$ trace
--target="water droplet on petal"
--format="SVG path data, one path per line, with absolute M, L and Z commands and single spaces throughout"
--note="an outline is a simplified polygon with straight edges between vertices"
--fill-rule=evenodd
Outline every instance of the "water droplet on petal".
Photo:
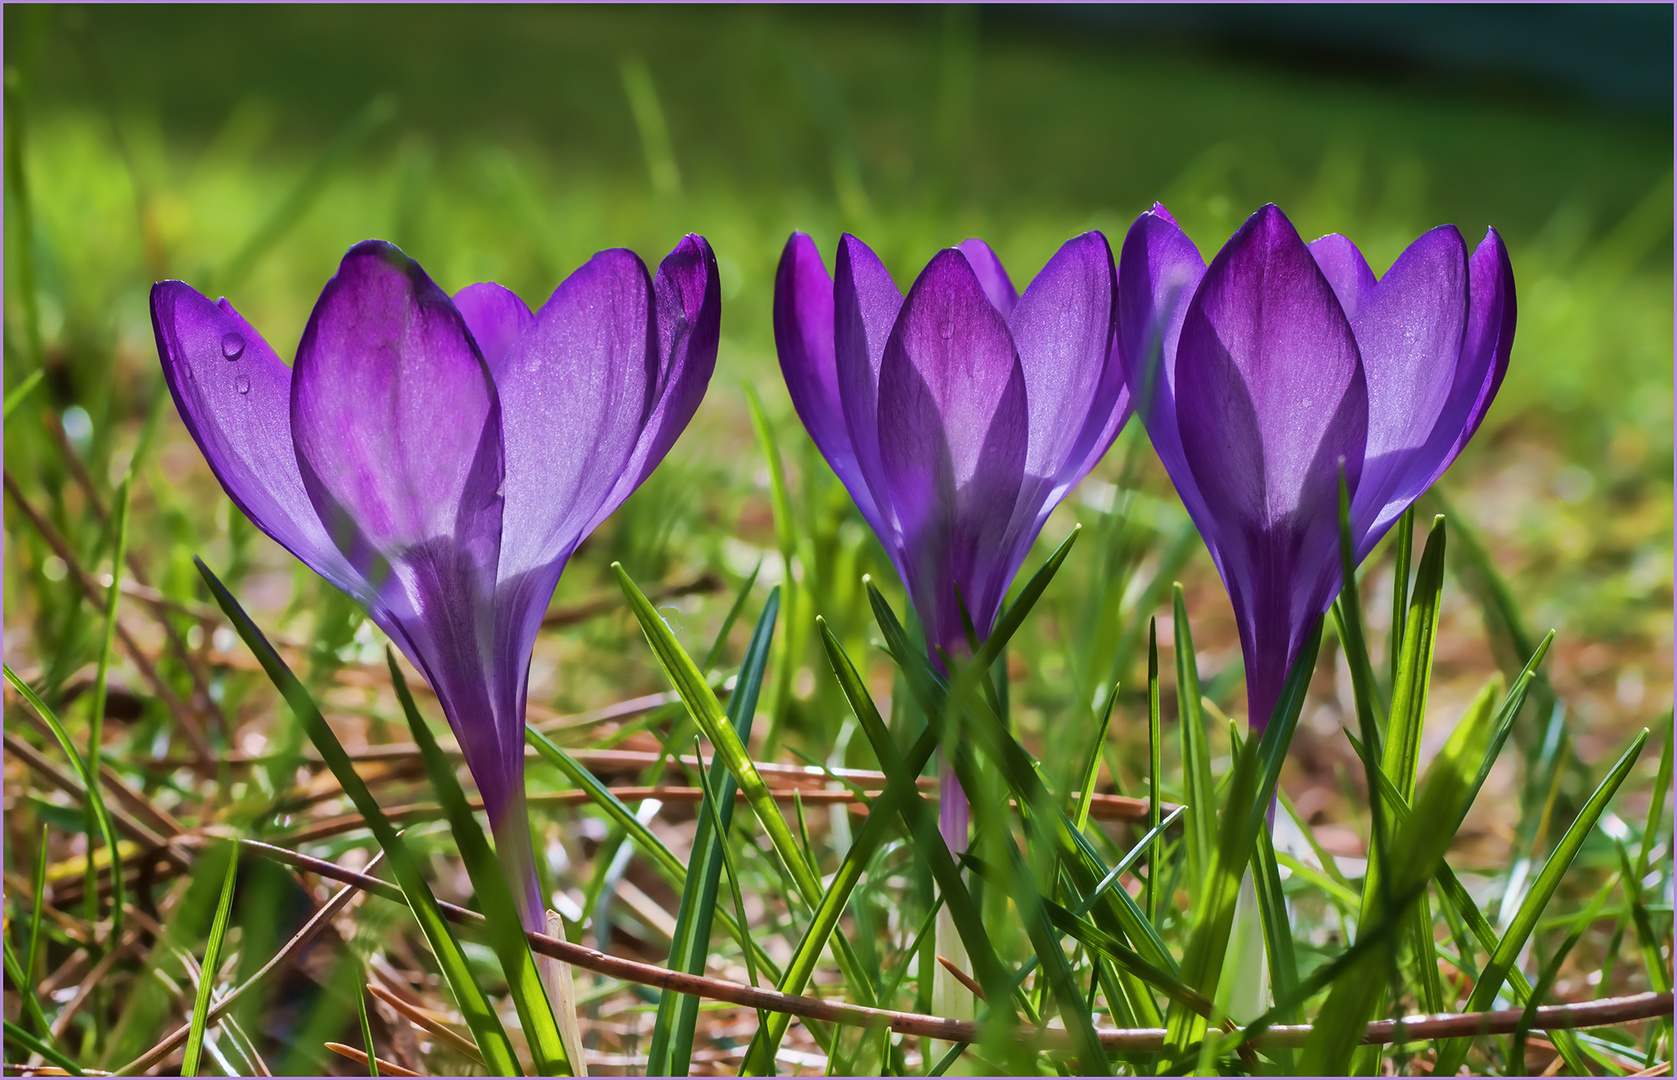
M 241 373 L 236 378 L 234 382 L 234 387 L 241 395 L 246 394 L 250 391 L 251 385 L 250 380 L 247 375 Z
M 241 335 L 235 332 L 228 332 L 222 339 L 221 347 L 224 358 L 230 361 L 235 361 L 240 358 L 245 347 L 245 340 Z
M 942 339 L 949 340 L 953 337 L 954 325 L 952 321 L 946 321 L 941 324 L 939 331 Z

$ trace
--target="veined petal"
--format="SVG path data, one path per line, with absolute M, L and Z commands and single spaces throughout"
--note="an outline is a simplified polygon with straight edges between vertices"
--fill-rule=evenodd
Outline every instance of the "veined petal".
M 1116 347 L 1128 380 L 1132 401 L 1191 518 L 1205 531 L 1210 516 L 1184 455 L 1178 426 L 1176 397 L 1177 351 L 1183 318 L 1204 274 L 1205 264 L 1197 249 L 1162 205 L 1158 204 L 1138 217 L 1127 233 L 1118 262 Z
M 882 524 L 873 496 L 860 468 L 845 419 L 838 386 L 834 346 L 834 288 L 813 239 L 796 231 L 788 240 L 777 270 L 773 314 L 777 352 L 787 388 L 799 417 L 824 458 L 845 485 L 869 525 L 882 535 Z
M 311 499 L 334 541 L 378 591 L 370 610 L 435 689 L 487 802 L 505 798 L 519 735 L 496 724 L 489 680 L 494 584 L 501 537 L 503 464 L 500 408 L 489 372 L 457 308 L 411 259 L 389 244 L 369 240 L 352 248 L 322 293 L 301 339 L 292 382 L 291 417 L 298 464 Z
M 1464 336 L 1463 355 L 1458 381 L 1476 387 L 1461 434 L 1444 465 L 1449 463 L 1478 429 L 1506 374 L 1515 333 L 1517 308 L 1514 277 L 1505 244 L 1495 229 L 1490 229 L 1469 260 L 1470 295 L 1468 328 Z
M 658 336 L 653 314 L 651 278 L 635 253 L 617 249 L 600 252 L 559 286 L 506 356 L 495 384 L 500 397 L 506 468 L 504 527 L 497 577 L 502 584 L 568 556 L 622 475 L 642 435 L 658 377 Z
M 1456 430 L 1434 438 L 1455 384 L 1468 308 L 1468 272 L 1466 247 L 1454 226 L 1441 226 L 1423 235 L 1404 252 L 1374 288 L 1363 295 L 1351 319 L 1368 386 L 1369 427 L 1364 466 L 1351 513 L 1363 554 L 1430 482 L 1441 459 L 1460 434 L 1461 415 L 1456 418 Z
M 1128 417 L 1129 393 L 1122 359 L 1113 347 L 1116 274 L 1110 248 L 1102 234 L 1090 231 L 1067 242 L 1031 283 L 1009 321 L 1026 382 L 1030 432 L 1024 478 L 1007 539 L 1008 560 L 1005 578 L 1012 579 L 1051 511 L 1104 454 Z
M 498 383 L 502 365 L 513 346 L 534 321 L 534 317 L 523 300 L 510 290 L 496 283 L 487 282 L 470 285 L 456 293 L 453 299 L 493 376 Z
M 956 247 L 965 255 L 985 294 L 1005 319 L 1011 319 L 1014 307 L 1019 302 L 1019 295 L 999 258 L 984 240 L 972 238 L 963 241 Z
M 932 260 L 910 291 L 886 346 L 879 378 L 878 432 L 882 467 L 909 561 L 899 566 L 933 641 L 950 647 L 963 641 L 953 588 L 959 581 L 980 633 L 987 633 L 1006 586 L 999 573 L 1009 557 L 1003 543 L 1017 501 L 1027 453 L 1029 426 L 1025 378 L 1010 333 L 961 252 L 946 249 Z
M 850 234 L 841 237 L 836 258 L 834 285 L 834 341 L 836 382 L 853 453 L 884 528 L 875 530 L 888 549 L 899 543 L 898 529 L 880 459 L 879 408 L 879 377 L 886 346 L 904 300 L 887 270 L 871 249 Z
M 583 534 L 590 532 L 623 502 L 659 464 L 690 421 L 703 398 L 714 370 L 720 334 L 720 289 L 716 259 L 708 242 L 697 234 L 688 234 L 661 263 L 652 283 L 658 346 L 657 375 L 645 424 L 625 470 Z
M 335 586 L 365 601 L 370 596 L 367 584 L 332 543 L 305 490 L 292 443 L 290 403 L 292 373 L 257 332 L 223 299 L 218 305 L 178 280 L 154 284 L 151 294 L 152 323 L 165 378 L 181 418 L 232 501 L 258 527 Z
M 1218 554 L 1242 632 L 1254 725 L 1265 724 L 1294 653 L 1339 586 L 1337 487 L 1341 465 L 1354 496 L 1366 444 L 1368 421 L 1367 393 L 1356 341 L 1335 294 L 1291 224 L 1274 206 L 1267 206 L 1249 218 L 1209 266 L 1185 317 L 1176 358 L 1177 411 L 1184 454 L 1211 517 L 1200 525 Z
M 1048 480 L 1054 487 L 1066 482 L 1068 473 L 1084 467 L 1097 441 L 1117 434 L 1112 423 L 1115 403 L 1124 386 L 1121 361 L 1110 357 L 1114 318 L 1115 269 L 1110 249 L 1100 232 L 1088 232 L 1065 243 L 1029 286 L 1007 322 L 1021 361 L 1027 389 L 1030 437 L 1025 469 L 1028 478 Z

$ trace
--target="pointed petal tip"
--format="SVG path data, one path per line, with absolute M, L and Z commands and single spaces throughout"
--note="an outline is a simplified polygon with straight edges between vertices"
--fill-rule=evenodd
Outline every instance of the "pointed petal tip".
M 1143 216 L 1151 215 L 1168 222 L 1173 225 L 1177 225 L 1176 220 L 1162 202 L 1155 201 L 1149 209 L 1150 210 L 1144 212 Z

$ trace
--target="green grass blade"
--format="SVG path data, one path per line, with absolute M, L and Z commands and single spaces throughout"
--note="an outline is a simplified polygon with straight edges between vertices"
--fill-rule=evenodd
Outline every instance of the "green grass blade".
M 1251 868 L 1259 901 L 1272 993 L 1276 1001 L 1290 1000 L 1296 989 L 1298 979 L 1292 927 L 1289 920 L 1270 829 L 1258 830 Z M 1290 1014 L 1283 1022 L 1293 1022 Z
M 38 947 L 43 914 L 44 895 L 48 864 L 48 826 L 43 824 L 37 853 L 27 951 L 22 970 L 27 981 L 22 985 L 33 986 L 32 980 L 39 954 Z
M 1621 865 L 1621 880 L 1643 955 L 1646 974 L 1651 987 L 1657 991 L 1668 992 L 1672 989 L 1671 973 L 1662 951 L 1662 945 L 1659 934 L 1655 931 L 1647 906 L 1642 899 L 1640 881 L 1630 876 L 1633 871 L 1629 854 L 1622 843 L 1616 842 Z
M 701 975 L 705 970 L 720 878 L 728 854 L 727 831 L 732 819 L 736 786 L 720 761 L 711 761 L 708 775 L 702 763 L 698 771 L 705 790 L 693 843 L 689 869 L 681 895 L 669 963 L 673 969 Z M 687 1075 L 700 1002 L 696 996 L 663 991 L 648 1053 L 648 1075 Z M 779 587 L 771 590 L 751 636 L 726 716 L 742 741 L 749 736 L 772 645 L 780 599 Z M 743 949 L 750 969 L 757 967 L 749 943 Z M 744 932 L 746 928 L 742 907 L 736 921 Z
M 44 1014 L 35 991 L 35 985 L 17 958 L 8 937 L 0 939 L 4 948 L 4 965 L 7 978 L 11 981 L 22 1002 L 22 1010 L 39 1033 L 42 1040 L 52 1040 L 51 1028 Z
M 52 1046 L 35 1037 L 9 1019 L 3 1021 L 5 1039 L 32 1054 L 38 1054 L 47 1062 L 58 1067 L 75 1076 L 87 1075 L 76 1062 Z
M 122 883 L 122 863 L 114 825 L 95 775 L 74 745 L 56 714 L 7 664 L 3 669 L 5 678 L 46 723 L 83 784 L 86 798 L 92 808 L 98 833 L 110 856 L 110 864 L 113 881 L 113 899 L 119 905 L 113 913 L 113 929 L 121 926 L 120 905 L 123 901 Z M 90 836 L 86 857 L 91 868 L 93 863 L 94 849 Z
M 123 479 L 118 492 L 113 520 L 112 580 L 107 592 L 104 628 L 91 703 L 87 759 L 87 770 L 90 777 L 97 777 L 100 773 L 109 669 L 115 642 L 121 578 L 127 553 L 132 484 L 132 473 Z M 115 945 L 121 941 L 126 903 L 124 893 L 125 883 L 115 847 L 111 850 L 112 920 L 110 941 Z M 84 888 L 90 923 L 97 921 L 98 909 L 97 871 L 92 860 L 88 859 Z M 88 851 L 92 852 L 95 833 L 101 831 L 97 816 L 90 801 L 86 808 Z
M 197 1077 L 208 1026 L 208 1013 L 215 980 L 219 967 L 221 949 L 229 924 L 238 866 L 237 847 L 230 847 L 219 898 L 210 930 L 203 960 L 200 966 L 200 976 L 183 1057 L 180 1076 Z
M 1668 710 L 1662 723 L 1656 723 L 1657 727 L 1663 726 L 1665 733 L 1656 780 L 1651 793 L 1649 809 L 1644 825 L 1634 880 L 1640 882 L 1647 873 L 1652 852 L 1659 836 L 1666 799 L 1673 780 L 1673 740 L 1677 733 L 1677 727 L 1673 723 L 1672 713 Z
M 1081 832 L 1087 828 L 1104 747 L 1110 731 L 1110 726 L 1119 687 L 1114 684 L 1090 741 L 1090 745 L 1076 776 L 1079 782 L 1077 803 L 1074 814 L 1075 827 Z
M 1643 729 L 1592 793 L 1561 839 L 1532 884 L 1509 926 L 1484 966 L 1464 1011 L 1473 1012 L 1490 1008 L 1543 911 L 1580 848 L 1633 766 L 1647 740 L 1647 729 Z M 1453 1075 L 1459 1068 L 1471 1044 L 1471 1039 L 1452 1039 L 1441 1049 L 1438 1070 L 1441 1075 Z
M 1182 585 L 1177 581 L 1172 588 L 1174 646 L 1179 730 L 1188 813 L 1185 829 L 1188 860 L 1192 881 L 1205 881 L 1217 828 L 1216 806 L 1197 663 Z
M 1156 829 L 1161 821 L 1162 743 L 1161 733 L 1159 667 L 1156 626 L 1156 619 L 1149 619 L 1147 685 L 1149 773 L 1148 830 Z M 1146 910 L 1149 919 L 1157 926 L 1160 898 L 1155 884 L 1161 871 L 1157 858 L 1157 839 L 1147 858 L 1148 871 L 1145 887 Z
M 769 729 L 764 744 L 765 754 L 772 755 L 779 742 L 781 731 L 792 702 L 792 680 L 797 666 L 796 659 L 801 653 L 801 635 L 794 633 L 795 614 L 797 610 L 799 585 L 793 573 L 794 560 L 798 553 L 797 537 L 783 463 L 776 438 L 754 387 L 748 381 L 744 386 L 752 424 L 769 473 L 771 502 L 776 529 L 777 544 L 784 569 L 782 576 L 789 617 L 787 630 L 778 643 L 776 673 L 769 701 Z
M 1389 861 L 1391 876 L 1388 892 L 1365 898 L 1358 926 L 1359 937 L 1381 924 L 1403 926 L 1405 915 L 1424 893 L 1426 884 L 1436 872 L 1467 810 L 1477 767 L 1492 734 L 1494 715 L 1489 685 L 1469 708 L 1429 768 L 1409 818 L 1394 832 Z M 1354 969 L 1337 979 L 1315 1022 L 1298 1067 L 1305 1075 L 1341 1075 L 1348 1072 L 1363 1032 L 1384 998 L 1388 973 L 1395 956 L 1395 941 L 1388 939 L 1361 959 Z M 1425 959 L 1436 967 L 1430 948 Z
M 522 924 L 512 888 L 522 886 L 522 882 L 509 882 L 502 868 L 533 857 L 531 852 L 502 852 L 499 863 L 469 805 L 454 770 L 419 711 L 398 664 L 394 650 L 387 646 L 387 663 L 396 694 L 483 911 L 490 943 L 499 961 L 532 1054 L 537 1075 L 580 1075 L 580 1064 L 569 1061 L 554 1010 L 542 982 Z M 509 813 L 524 813 L 523 799 L 516 799 Z
M 1291 741 L 1320 646 L 1322 627 L 1319 620 L 1290 670 L 1277 706 L 1261 737 L 1246 739 L 1238 752 L 1218 833 L 1218 841 L 1195 911 L 1193 928 L 1181 967 L 1182 980 L 1208 1000 L 1215 1000 L 1230 936 L 1241 879 L 1252 854 L 1257 832 L 1264 822 L 1286 751 Z M 1166 1052 L 1180 1061 L 1203 1037 L 1206 1019 L 1174 1001 L 1167 1020 Z
M 200 559 L 194 560 L 216 601 L 286 701 L 385 852 L 393 872 L 453 994 L 462 1015 L 490 1069 L 501 1075 L 523 1075 L 500 1019 L 471 975 L 463 950 L 447 924 L 414 856 L 393 828 L 304 687 L 234 597 Z
M 1567 957 L 1600 915 L 1608 894 L 1616 882 L 1609 881 L 1608 886 L 1598 892 L 1589 905 L 1574 919 L 1567 935 L 1559 947 L 1545 956 L 1538 980 L 1528 1000 L 1518 1028 L 1512 1037 L 1512 1049 L 1508 1059 L 1511 1065 L 1517 1068 L 1523 1067 L 1526 1042 L 1533 1027 L 1537 1010 L 1548 995 Z
M 723 761 L 742 791 L 769 838 L 778 859 L 790 875 L 802 899 L 811 909 L 818 904 L 823 890 L 751 758 L 707 683 L 667 626 L 619 562 L 611 566 L 658 661 L 712 747 L 717 758 Z
M 8 423 L 12 414 L 22 402 L 26 400 L 36 387 L 41 383 L 45 373 L 45 368 L 37 368 L 27 376 L 5 395 L 3 419 Z
M 358 1017 L 367 1059 L 368 1076 L 373 1077 L 379 1076 L 375 1045 L 370 1025 L 370 1020 L 366 1005 L 366 995 L 364 986 L 358 985 L 356 990 L 357 996 Z
M 936 829 L 935 818 L 926 808 L 915 781 L 937 746 L 936 735 L 929 727 L 904 759 L 899 755 L 858 673 L 823 620 L 818 623 L 831 665 L 887 777 L 885 789 L 869 806 L 869 813 L 821 900 L 777 987 L 784 993 L 802 993 L 860 878 L 900 814 L 923 857 L 927 858 L 964 943 L 970 940 L 969 957 L 988 996 L 1005 987 L 1005 974 L 989 943 L 978 913 Z M 742 1066 L 742 1075 L 773 1075 L 774 1055 L 791 1021 L 787 1014 L 773 1014 L 754 1038 Z
M 1412 566 L 1415 510 L 1413 503 L 1401 516 L 1395 530 L 1392 614 L 1387 647 L 1388 684 L 1395 686 L 1399 667 L 1409 599 L 1408 593 Z
M 639 820 L 635 813 L 620 800 L 589 770 L 537 730 L 526 725 L 526 741 L 537 750 L 539 756 L 555 767 L 589 796 L 590 800 L 650 856 L 657 867 L 679 889 L 684 889 L 688 871 L 680 859 Z M 778 967 L 761 947 L 746 934 L 726 911 L 718 911 L 714 914 L 735 941 L 754 952 L 757 964 L 778 978 Z

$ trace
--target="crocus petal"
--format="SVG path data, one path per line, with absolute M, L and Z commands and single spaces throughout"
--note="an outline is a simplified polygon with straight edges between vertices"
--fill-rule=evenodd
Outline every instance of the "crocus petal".
M 1296 649 L 1339 585 L 1337 486 L 1341 465 L 1354 494 L 1367 438 L 1367 393 L 1355 338 L 1332 289 L 1290 223 L 1275 206 L 1266 206 L 1243 225 L 1210 265 L 1185 315 L 1176 357 L 1177 418 L 1184 454 L 1205 504 L 1217 508 L 1215 519 L 1196 520 L 1217 552 L 1241 630 L 1247 668 L 1252 723 L 1264 725 Z M 1287 641 L 1273 630 L 1290 627 Z
M 880 533 L 882 524 L 869 487 L 862 475 L 851 440 L 839 392 L 834 347 L 834 288 L 813 239 L 796 231 L 788 240 L 777 270 L 773 314 L 775 339 L 782 372 L 795 409 L 824 458 L 845 485 L 869 525 Z
M 1372 293 L 1376 286 L 1376 278 L 1363 255 L 1352 241 L 1340 234 L 1328 234 L 1308 244 L 1310 252 L 1339 301 L 1347 318 L 1354 321 L 1364 297 Z
M 859 469 L 868 486 L 883 528 L 875 527 L 883 543 L 891 547 L 898 532 L 880 459 L 879 412 L 879 374 L 886 346 L 904 300 L 887 270 L 870 248 L 848 233 L 839 242 L 834 279 L 834 338 L 836 379 L 845 422 Z
M 1126 235 L 1118 263 L 1116 347 L 1128 378 L 1133 403 L 1188 512 L 1198 524 L 1209 520 L 1209 514 L 1183 452 L 1177 421 L 1177 350 L 1183 318 L 1206 270 L 1199 251 L 1161 204 L 1156 205 L 1138 217 Z
M 525 302 L 511 291 L 496 283 L 486 282 L 469 286 L 455 294 L 454 301 L 493 376 L 499 381 L 502 365 L 514 344 L 535 320 Z
M 1459 438 L 1444 465 L 1448 464 L 1478 429 L 1507 372 L 1515 332 L 1517 308 L 1513 272 L 1505 244 L 1492 228 L 1474 252 L 1469 262 L 1470 299 L 1468 328 L 1464 336 L 1463 355 L 1459 378 L 1476 388 Z
M 902 532 L 905 563 L 898 565 L 932 641 L 951 649 L 964 640 L 953 590 L 955 581 L 973 582 L 973 592 L 964 597 L 983 635 L 1007 585 L 995 570 L 1008 560 L 1003 544 L 1023 476 L 1029 433 L 1025 378 L 1009 330 L 960 252 L 946 249 L 932 260 L 910 291 L 886 346 L 879 377 L 878 426 L 883 473 Z
M 654 310 L 658 337 L 658 373 L 644 426 L 626 468 L 583 535 L 609 516 L 656 468 L 688 424 L 702 400 L 714 370 L 720 331 L 720 288 L 716 258 L 707 240 L 696 234 L 688 234 L 661 263 L 653 281 Z
M 178 280 L 154 284 L 151 295 L 152 322 L 166 381 L 183 421 L 234 504 L 258 527 L 335 586 L 365 601 L 370 588 L 332 542 L 310 501 L 293 451 L 290 419 L 291 371 L 257 332 L 223 299 L 218 305 Z
M 957 247 L 966 257 L 989 300 L 1005 318 L 1011 318 L 1015 306 L 1019 300 L 1019 295 L 1000 260 L 987 243 L 980 239 L 973 238 L 962 241 Z
M 499 405 L 489 374 L 456 307 L 420 268 L 392 245 L 369 240 L 352 249 L 322 293 L 301 339 L 292 381 L 291 418 L 297 458 L 308 494 L 334 541 L 378 591 L 372 611 L 436 689 L 494 818 L 516 776 L 506 763 L 520 760 L 503 745 L 519 733 L 503 733 L 493 721 L 485 653 L 492 636 L 491 603 L 501 535 L 503 463 Z
M 1025 468 L 1027 476 L 1063 484 L 1066 472 L 1084 468 L 1092 452 L 1097 456 L 1116 433 L 1114 406 L 1124 387 L 1121 362 L 1109 363 L 1114 317 L 1114 266 L 1110 249 L 1100 232 L 1088 232 L 1065 243 L 1032 282 L 1007 321 L 1022 364 L 1029 403 L 1029 446 Z
M 1374 288 L 1365 292 L 1350 319 L 1365 370 L 1369 400 L 1369 427 L 1363 470 L 1351 512 L 1359 543 L 1358 557 L 1365 555 L 1386 529 L 1436 476 L 1440 456 L 1453 444 L 1460 430 L 1435 433 L 1455 385 L 1468 307 L 1468 272 L 1466 247 L 1454 226 L 1442 226 L 1428 232 L 1409 246 Z

